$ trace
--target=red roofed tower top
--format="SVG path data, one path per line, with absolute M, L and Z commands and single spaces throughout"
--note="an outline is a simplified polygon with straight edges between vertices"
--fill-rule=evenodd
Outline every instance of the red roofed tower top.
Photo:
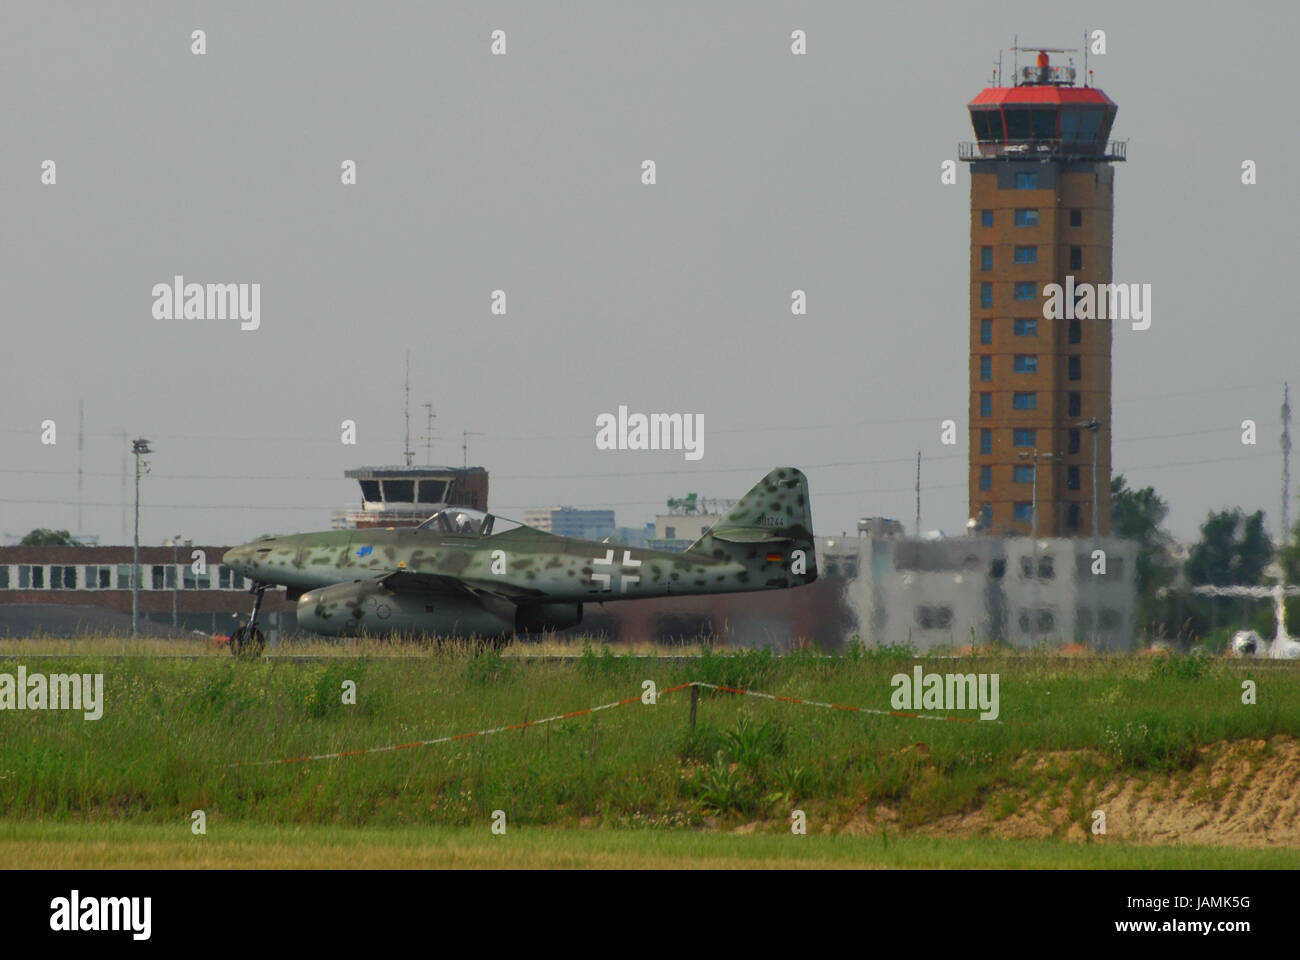
M 1109 143 L 1109 136 L 1118 107 L 1100 88 L 1074 86 L 1075 67 L 1052 67 L 1048 50 L 1039 50 L 1036 63 L 1019 68 L 1016 86 L 984 88 L 968 105 L 977 143 L 962 146 L 962 160 L 1068 157 L 1111 160 L 1124 160 L 1124 143 Z

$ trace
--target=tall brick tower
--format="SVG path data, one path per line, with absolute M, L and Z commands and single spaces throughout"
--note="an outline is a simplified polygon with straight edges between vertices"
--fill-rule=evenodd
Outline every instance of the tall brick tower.
M 959 158 L 971 164 L 970 405 L 969 511 L 978 531 L 994 535 L 1081 536 L 1110 532 L 1111 320 L 1044 319 L 1045 285 L 1111 282 L 1114 162 L 1125 159 L 1125 143 L 1107 141 L 1118 107 L 1100 89 L 1074 85 L 1075 68 L 1051 66 L 1049 54 L 1063 51 L 1035 48 L 1036 64 L 1018 69 L 1015 86 L 986 88 L 968 105 L 976 141 L 959 144 Z

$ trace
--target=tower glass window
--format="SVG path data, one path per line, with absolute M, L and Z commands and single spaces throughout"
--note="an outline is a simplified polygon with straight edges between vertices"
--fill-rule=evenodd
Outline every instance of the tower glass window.
M 982 428 L 980 431 L 980 454 L 992 454 L 992 430 L 988 428 Z
M 1038 369 L 1037 355 L 1015 355 L 1013 362 L 1013 371 L 1019 373 L 1036 373 Z
M 1018 336 L 1036 336 L 1038 331 L 1038 322 L 1036 318 L 1018 318 L 1014 320 L 1014 334 Z
M 1068 344 L 1081 344 L 1081 321 L 1076 319 L 1068 321 Z
M 1033 172 L 1019 172 L 1015 174 L 1015 189 L 1038 189 L 1038 174 Z
M 1081 393 L 1077 392 L 1070 392 L 1068 395 L 1068 416 L 1081 416 Z
M 1037 410 L 1037 392 L 1017 392 L 1013 394 L 1013 409 L 1026 410 Z
M 988 308 L 993 307 L 993 292 L 992 283 L 988 282 L 982 282 L 980 289 L 980 297 L 981 307 Z
M 1037 245 L 1024 245 L 1014 247 L 1014 263 L 1035 264 L 1038 262 Z
M 990 228 L 994 226 L 993 210 L 981 210 L 981 227 Z
M 1034 282 L 1016 282 L 1014 288 L 1014 298 L 1019 301 L 1035 300 L 1037 294 L 1037 284 Z
M 993 270 L 993 248 L 990 246 L 983 246 L 981 249 L 981 271 L 987 272 Z
M 1072 356 L 1068 358 L 1068 380 L 1075 381 L 1081 380 L 1081 358 L 1077 356 Z
M 992 483 L 992 470 L 991 466 L 981 466 L 979 473 L 979 490 L 987 490 L 991 489 Z
M 993 339 L 992 334 L 993 321 L 989 319 L 983 319 L 980 324 L 980 340 L 981 344 L 991 344 Z
M 992 357 L 986 355 L 980 357 L 980 380 L 986 382 L 992 380 Z
M 1081 438 L 1081 434 L 1079 430 L 1075 429 L 1071 429 L 1068 433 L 1068 454 L 1077 454 L 1080 452 Z
M 1015 225 L 1019 227 L 1034 227 L 1038 225 L 1038 209 L 1028 208 L 1026 209 L 1016 209 L 1015 214 Z
M 1070 247 L 1069 264 L 1070 269 L 1082 269 L 1082 248 L 1077 246 Z
M 1069 466 L 1067 469 L 1067 489 L 1076 491 L 1080 489 L 1081 480 L 1080 477 L 1080 470 L 1078 466 Z
M 1031 465 L 1017 465 L 1013 467 L 1013 482 L 1018 483 L 1032 483 L 1034 476 L 1034 467 Z
M 1066 511 L 1066 523 L 1069 528 L 1078 528 L 1079 524 L 1079 518 L 1080 512 L 1078 504 L 1068 504 Z
M 992 397 L 992 393 L 988 392 L 984 392 L 980 394 L 980 415 L 984 417 L 991 417 L 993 412 Z
M 1015 502 L 1013 512 L 1014 519 L 1018 521 L 1029 522 L 1032 516 L 1032 502 Z
M 1082 209 L 1078 208 L 1071 208 L 1069 216 L 1069 225 L 1072 227 L 1082 227 Z
M 1030 428 L 1018 428 L 1013 431 L 1013 445 L 1017 447 L 1034 447 L 1036 444 L 1036 429 Z

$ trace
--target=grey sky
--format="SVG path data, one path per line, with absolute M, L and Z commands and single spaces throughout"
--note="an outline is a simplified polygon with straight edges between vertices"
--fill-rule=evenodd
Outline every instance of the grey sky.
M 492 471 L 491 507 L 509 516 L 539 505 L 613 506 L 622 525 L 648 521 L 670 495 L 738 496 L 774 465 L 799 465 L 809 476 L 818 533 L 840 533 L 865 514 L 912 520 L 915 450 L 923 450 L 923 526 L 960 533 L 967 517 L 966 470 L 969 178 L 942 187 L 939 167 L 971 133 L 965 108 L 1015 33 L 1027 42 L 1079 47 L 1085 27 L 1106 30 L 1108 54 L 1090 59 L 1096 83 L 1120 105 L 1113 136 L 1130 142 L 1116 179 L 1115 280 L 1153 284 L 1153 327 L 1138 334 L 1117 323 L 1114 346 L 1115 470 L 1169 500 L 1174 534 L 1190 538 L 1211 507 L 1263 508 L 1275 533 L 1279 499 L 1278 408 L 1284 379 L 1300 389 L 1291 283 L 1300 255 L 1293 45 L 1300 23 L 1296 4 L 964 3 L 61 4 L 8 1 L 0 14 L 0 237 L 6 374 L 0 384 L 0 531 L 76 526 L 77 399 L 86 399 L 85 502 L 85 532 L 121 541 L 121 431 L 155 442 L 141 538 L 236 542 L 264 533 L 328 527 L 331 511 L 358 496 L 345 468 L 401 461 L 403 353 L 411 348 L 413 435 L 422 434 L 424 400 L 439 414 L 434 462 L 461 463 L 460 430 L 471 429 L 470 460 Z M 242 333 L 237 321 L 155 321 L 150 288 L 180 273 L 189 281 L 262 283 L 261 330 Z M 705 454 L 597 451 L 594 418 L 622 404 L 634 411 L 703 413 Z M 808 291 L 809 316 L 790 316 L 792 289 Z M 507 31 L 508 56 L 489 56 L 489 32 Z M 939 445 L 942 419 L 958 421 L 958 446 Z M 808 56 L 790 56 L 792 29 L 808 31 Z M 508 293 L 508 317 L 488 313 L 494 288 Z M 339 444 L 342 419 L 358 421 L 357 446 Z M 1240 422 L 1258 421 L 1258 446 L 1241 446 Z M 1240 185 L 1241 160 L 1257 161 L 1259 185 Z M 342 160 L 358 162 L 358 185 L 339 184 Z M 642 160 L 657 161 L 658 185 L 639 184 Z M 58 422 L 58 445 L 39 443 L 44 418 Z M 207 30 L 207 56 L 189 53 L 194 28 Z M 44 159 L 57 161 L 58 186 L 40 185 Z

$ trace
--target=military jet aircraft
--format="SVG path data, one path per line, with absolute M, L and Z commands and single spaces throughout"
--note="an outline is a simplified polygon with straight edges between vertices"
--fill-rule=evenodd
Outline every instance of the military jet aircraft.
M 410 635 L 461 636 L 500 640 L 515 633 L 566 629 L 581 622 L 584 603 L 642 598 L 780 589 L 814 582 L 817 571 L 806 477 L 796 468 L 774 468 L 684 553 L 632 548 L 559 536 L 463 507 L 441 508 L 417 527 L 332 531 L 262 539 L 227 551 L 222 562 L 253 581 L 254 604 L 249 623 L 233 633 L 230 646 L 235 656 L 260 654 L 264 644 L 257 617 L 267 588 L 284 584 L 289 600 L 297 599 L 297 623 L 306 630 L 329 635 Z

